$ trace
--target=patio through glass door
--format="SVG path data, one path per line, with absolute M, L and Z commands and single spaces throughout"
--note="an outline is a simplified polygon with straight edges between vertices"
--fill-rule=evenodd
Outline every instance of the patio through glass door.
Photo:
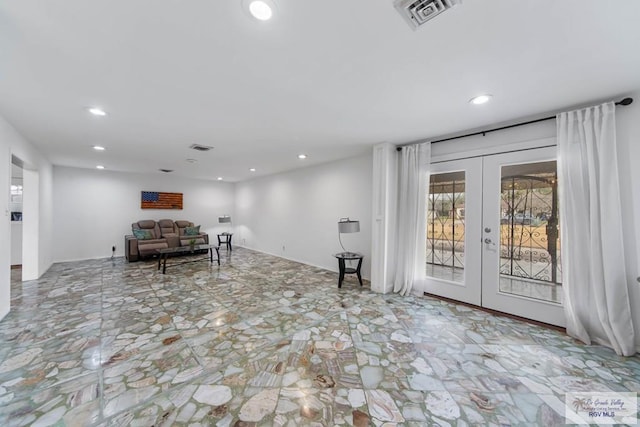
M 426 289 L 429 293 L 547 323 L 560 326 L 565 324 L 562 306 L 561 260 L 560 251 L 556 156 L 556 147 L 550 147 L 432 164 L 427 203 L 426 270 Z

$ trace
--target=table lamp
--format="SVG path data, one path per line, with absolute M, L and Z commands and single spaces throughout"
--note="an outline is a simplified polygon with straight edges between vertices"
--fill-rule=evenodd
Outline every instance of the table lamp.
M 354 233 L 360 231 L 360 226 L 359 221 L 355 220 L 351 220 L 347 217 L 348 218 L 340 218 L 338 223 L 339 241 L 343 251 L 349 253 L 344 247 L 341 241 L 341 233 Z
M 228 215 L 224 215 L 219 217 L 218 218 L 218 222 L 221 223 L 226 223 L 231 224 L 232 222 L 231 217 Z M 230 234 L 226 232 L 222 234 Z

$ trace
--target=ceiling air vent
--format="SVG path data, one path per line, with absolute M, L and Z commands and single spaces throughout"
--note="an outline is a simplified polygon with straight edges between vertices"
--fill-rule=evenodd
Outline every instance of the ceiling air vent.
M 396 0 L 394 4 L 396 8 L 415 31 L 416 29 L 441 13 L 451 8 L 457 4 L 461 3 L 461 0 Z
M 193 144 L 189 147 L 192 149 L 203 152 L 209 151 L 215 147 L 201 145 L 199 144 Z

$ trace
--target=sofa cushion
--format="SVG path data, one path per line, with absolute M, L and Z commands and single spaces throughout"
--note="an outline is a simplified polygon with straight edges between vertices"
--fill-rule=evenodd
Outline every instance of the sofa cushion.
M 196 245 L 206 244 L 207 243 L 203 237 L 199 236 L 193 237 L 195 236 L 188 236 L 192 238 L 188 239 L 186 239 L 183 237 L 180 241 L 180 245 L 183 246 L 190 246 L 191 244 L 191 240 L 194 240 L 193 244 Z
M 136 238 L 140 240 L 149 240 L 154 239 L 153 233 L 150 230 L 146 229 L 132 229 L 133 233 Z
M 162 219 L 158 221 L 158 225 L 160 230 L 160 235 L 163 237 L 171 236 L 173 235 L 177 235 L 177 231 L 175 226 L 173 220 L 167 219 Z
M 142 229 L 151 229 L 155 228 L 156 224 L 156 221 L 152 220 L 142 220 L 137 222 L 138 227 Z
M 151 243 L 139 246 L 139 254 L 144 255 L 155 254 L 157 249 L 164 249 L 169 247 L 165 239 L 156 239 Z
M 191 239 L 187 240 L 184 239 L 180 240 L 180 246 L 191 246 L 191 240 L 193 240 L 193 244 L 196 245 L 205 245 L 206 243 L 202 237 L 196 237 Z
M 161 236 L 160 229 L 155 220 L 142 220 L 132 224 L 132 229 L 136 229 L 149 230 L 154 238 L 160 238 Z
M 200 225 L 193 227 L 185 227 L 184 235 L 187 236 L 198 236 L 200 233 Z
M 162 238 L 158 239 L 140 240 L 139 239 L 138 246 L 140 247 L 152 245 L 158 243 L 166 244 L 168 239 Z
M 189 221 L 179 220 L 175 221 L 176 227 L 178 231 L 179 236 L 184 236 L 185 234 L 185 228 L 188 227 L 193 227 L 194 223 Z

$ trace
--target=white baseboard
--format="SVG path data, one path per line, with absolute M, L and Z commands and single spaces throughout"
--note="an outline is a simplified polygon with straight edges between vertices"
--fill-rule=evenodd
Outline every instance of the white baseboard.
M 281 255 L 282 254 L 276 254 L 266 251 L 246 246 L 242 245 L 233 245 L 240 247 L 265 254 L 295 262 L 321 269 L 333 272 L 338 274 L 338 270 L 336 267 L 335 269 L 331 268 L 310 263 L 309 262 Z M 362 275 L 363 280 L 366 280 L 370 282 L 370 278 Z

